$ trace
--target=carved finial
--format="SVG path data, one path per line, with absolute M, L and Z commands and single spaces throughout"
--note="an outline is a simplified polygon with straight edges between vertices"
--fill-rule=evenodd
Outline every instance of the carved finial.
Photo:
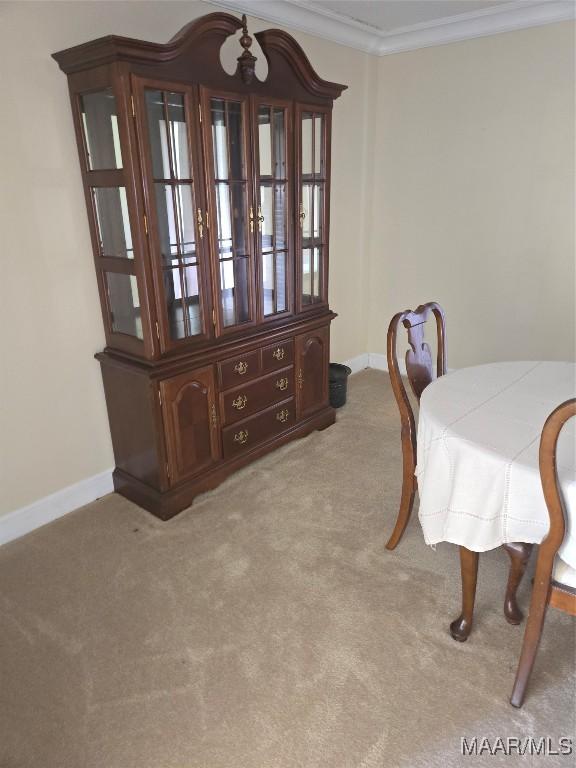
M 245 14 L 242 15 L 242 35 L 239 42 L 244 50 L 238 60 L 240 75 L 244 83 L 248 85 L 250 84 L 254 76 L 255 70 L 255 64 L 257 59 L 249 50 L 252 43 L 252 37 L 248 34 L 247 23 L 247 19 Z

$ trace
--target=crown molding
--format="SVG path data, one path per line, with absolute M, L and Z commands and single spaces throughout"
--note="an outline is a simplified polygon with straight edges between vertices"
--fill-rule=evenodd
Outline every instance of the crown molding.
M 375 55 L 382 56 L 422 48 L 440 45 L 574 19 L 576 7 L 574 0 L 516 0 L 497 7 L 452 16 L 396 29 L 388 33 L 325 8 L 312 7 L 303 0 L 205 0 L 206 2 L 297 30 Z

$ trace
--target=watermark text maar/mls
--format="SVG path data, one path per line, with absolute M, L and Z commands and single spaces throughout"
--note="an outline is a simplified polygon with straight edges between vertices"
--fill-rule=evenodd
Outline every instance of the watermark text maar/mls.
M 466 756 L 498 755 L 513 756 L 570 756 L 574 754 L 573 738 L 569 737 L 552 738 L 548 736 L 542 737 L 497 737 L 493 738 L 487 737 L 461 737 L 461 755 Z

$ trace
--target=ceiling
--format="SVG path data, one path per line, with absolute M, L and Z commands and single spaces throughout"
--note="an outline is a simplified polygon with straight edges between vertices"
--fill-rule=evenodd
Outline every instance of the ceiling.
M 392 33 L 397 30 L 419 24 L 432 22 L 466 13 L 475 13 L 500 6 L 509 4 L 510 0 L 495 0 L 491 2 L 484 2 L 471 0 L 358 0 L 314 0 L 307 2 L 309 6 L 319 11 L 326 10 L 334 12 L 349 20 L 360 22 L 385 33 Z
M 575 0 L 207 0 L 212 4 L 296 29 L 371 53 L 383 55 L 530 27 L 575 18 Z

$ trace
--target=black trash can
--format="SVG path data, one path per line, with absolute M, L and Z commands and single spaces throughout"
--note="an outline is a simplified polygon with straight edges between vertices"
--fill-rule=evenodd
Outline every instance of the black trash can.
M 330 363 L 329 368 L 329 393 L 330 405 L 334 408 L 339 408 L 345 405 L 347 396 L 347 381 L 348 377 L 352 372 L 348 366 L 342 364 Z

